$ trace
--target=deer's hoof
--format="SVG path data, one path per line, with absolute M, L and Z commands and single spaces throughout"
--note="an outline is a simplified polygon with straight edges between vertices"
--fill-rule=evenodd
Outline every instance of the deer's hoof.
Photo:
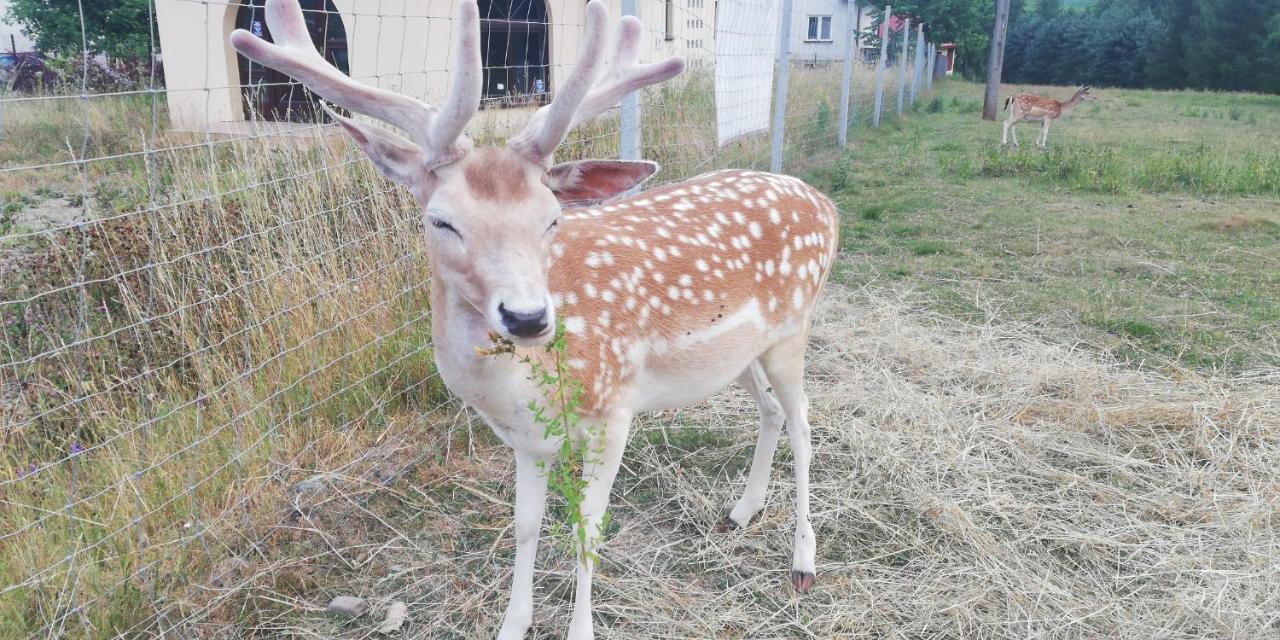
M 725 515 L 718 521 L 714 527 L 714 532 L 718 534 L 726 533 L 740 528 L 738 524 L 728 515 Z
M 803 571 L 792 571 L 791 576 L 791 580 L 794 587 L 800 594 L 808 593 L 812 588 L 815 582 L 815 574 Z

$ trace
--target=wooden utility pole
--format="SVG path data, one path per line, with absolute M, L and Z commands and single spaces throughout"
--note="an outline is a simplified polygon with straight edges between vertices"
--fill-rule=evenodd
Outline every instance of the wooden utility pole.
M 1006 40 L 1010 4 L 1010 0 L 996 0 L 996 12 L 992 34 L 982 119 L 992 121 L 996 120 L 999 100 L 999 93 Z

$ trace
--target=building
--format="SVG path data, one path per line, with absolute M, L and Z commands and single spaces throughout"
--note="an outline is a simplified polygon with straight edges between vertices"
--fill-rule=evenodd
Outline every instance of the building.
M 262 15 L 264 0 L 155 0 L 171 121 L 175 129 L 201 131 L 235 131 L 235 124 L 249 119 L 291 122 L 312 122 L 322 118 L 315 97 L 282 75 L 239 56 L 227 42 L 233 29 L 241 27 L 265 38 L 271 37 Z M 448 84 L 454 0 L 300 0 L 315 43 L 329 62 L 360 81 L 438 104 Z M 479 0 L 484 65 L 484 102 L 486 107 L 524 106 L 543 102 L 574 64 L 582 35 L 585 0 Z M 713 51 L 715 0 L 637 0 L 637 14 L 647 28 L 641 57 L 651 60 L 676 54 L 685 55 L 695 64 Z M 620 16 L 621 0 L 607 0 L 612 17 Z
M 954 74 L 956 58 L 956 43 L 944 43 L 939 46 L 942 65 L 946 76 L 950 76 Z
M 848 5 L 851 0 L 795 0 L 793 4 L 791 43 L 791 58 L 798 63 L 817 63 L 843 60 L 847 40 L 858 26 L 864 34 L 870 33 L 873 22 L 872 15 L 875 7 L 864 1 L 859 8 L 860 22 L 857 15 L 851 21 Z M 855 59 L 865 60 L 867 51 L 878 50 L 864 39 L 860 46 L 861 51 L 855 53 Z

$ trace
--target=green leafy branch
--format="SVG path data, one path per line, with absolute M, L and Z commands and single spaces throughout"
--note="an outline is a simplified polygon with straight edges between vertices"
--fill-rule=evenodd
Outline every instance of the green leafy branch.
M 583 517 L 582 506 L 587 483 L 583 474 L 593 452 L 587 444 L 596 440 L 595 425 L 586 425 L 583 433 L 580 413 L 583 385 L 572 373 L 568 365 L 566 332 L 563 320 L 558 318 L 554 338 L 543 348 L 549 356 L 549 365 L 525 355 L 519 361 L 530 367 L 531 379 L 544 394 L 546 405 L 532 399 L 527 406 L 536 422 L 544 427 L 544 438 L 558 440 L 558 453 L 551 464 L 542 463 L 550 488 L 565 500 L 567 508 L 566 523 L 572 528 L 582 562 L 598 562 L 598 557 L 592 549 L 588 524 Z M 497 333 L 489 334 L 493 347 L 477 350 L 482 355 L 515 354 L 515 345 Z M 605 513 L 600 526 L 602 532 L 607 525 L 609 513 Z M 561 523 L 557 523 L 554 528 L 558 533 Z M 581 439 L 573 436 L 582 432 Z

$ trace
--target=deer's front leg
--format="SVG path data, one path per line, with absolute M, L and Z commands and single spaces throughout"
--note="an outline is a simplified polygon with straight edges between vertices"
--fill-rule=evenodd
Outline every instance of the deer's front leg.
M 540 458 L 516 450 L 516 496 L 513 525 L 516 547 L 510 600 L 498 638 L 502 640 L 521 640 L 532 622 L 532 594 L 533 574 L 540 529 L 545 509 L 547 477 Z
M 586 484 L 581 504 L 581 515 L 586 528 L 586 544 L 579 548 L 576 575 L 575 606 L 567 637 L 571 640 L 590 640 L 593 636 L 591 581 L 595 566 L 596 551 L 602 541 L 602 519 L 607 508 L 612 485 L 619 469 L 628 436 L 632 416 L 630 412 L 618 411 L 597 428 L 603 431 L 592 435 L 588 444 L 583 476 Z

